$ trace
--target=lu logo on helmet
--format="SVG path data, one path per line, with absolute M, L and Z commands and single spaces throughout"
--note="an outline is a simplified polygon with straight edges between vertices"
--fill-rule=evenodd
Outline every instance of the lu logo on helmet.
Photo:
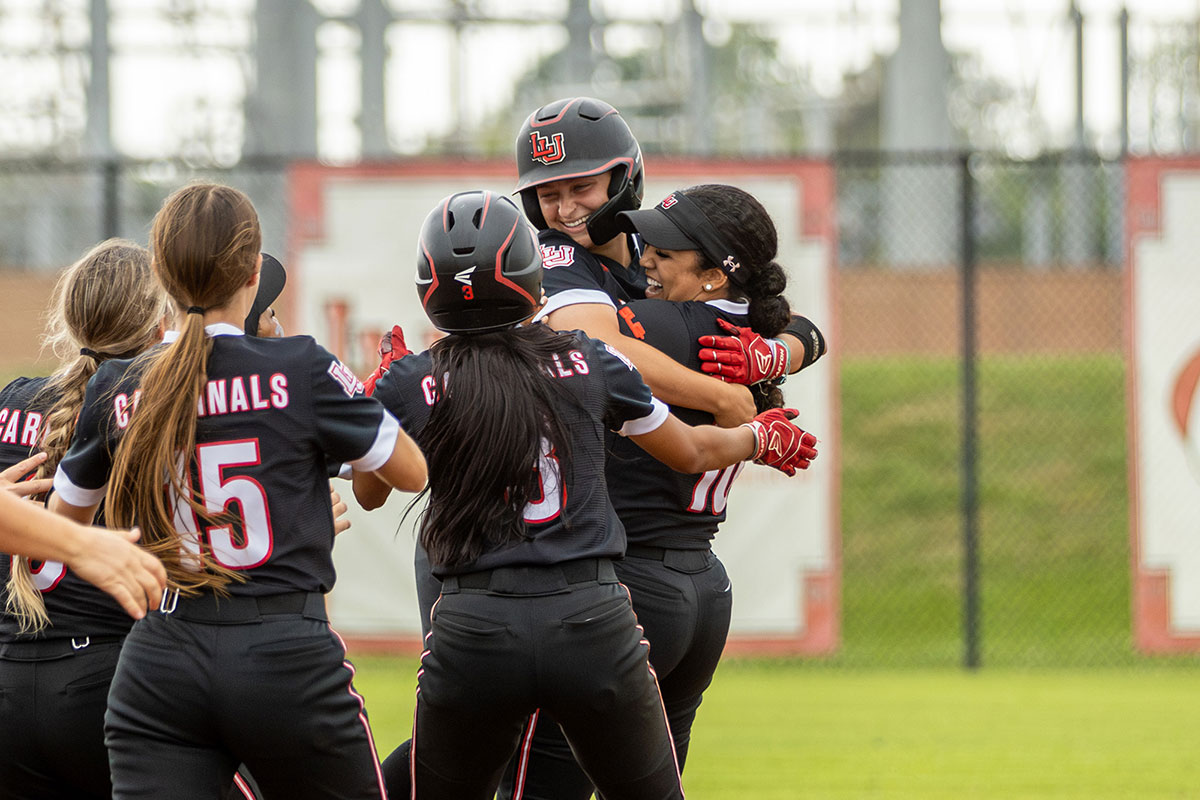
M 549 138 L 534 130 L 531 134 L 532 156 L 533 160 L 539 161 L 546 165 L 557 163 L 563 160 L 565 156 L 565 150 L 562 132 L 556 132 Z

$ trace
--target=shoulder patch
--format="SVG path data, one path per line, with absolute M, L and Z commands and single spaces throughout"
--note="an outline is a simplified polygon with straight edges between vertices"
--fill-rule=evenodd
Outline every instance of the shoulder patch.
M 364 393 L 365 389 L 364 385 L 351 370 L 335 358 L 329 365 L 327 372 L 341 387 L 348 397 L 352 397 Z
M 634 364 L 625 356 L 620 352 L 607 343 L 604 343 L 604 349 L 606 350 L 626 365 L 630 371 L 636 371 Z
M 575 251 L 574 247 L 563 245 L 551 245 L 541 244 L 540 247 L 544 269 L 551 269 L 556 267 L 567 266 L 573 264 L 575 259 Z

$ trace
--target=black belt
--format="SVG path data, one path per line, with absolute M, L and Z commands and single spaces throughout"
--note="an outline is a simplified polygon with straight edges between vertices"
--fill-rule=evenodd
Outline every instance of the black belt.
M 710 549 L 687 549 L 669 548 L 635 544 L 631 544 L 626 547 L 626 557 L 658 561 L 663 562 L 666 566 L 678 571 L 691 574 L 708 570 L 715 562 L 715 557 Z
M 0 659 L 15 661 L 35 661 L 52 660 L 74 655 L 90 647 L 118 643 L 124 640 L 124 635 L 86 636 L 70 638 L 59 638 L 10 642 L 0 644 Z
M 520 595 L 541 595 L 557 593 L 568 590 L 571 585 L 587 583 L 616 583 L 617 579 L 610 558 L 575 560 L 552 565 L 532 565 L 505 567 L 445 577 L 442 582 L 442 592 L 447 595 L 463 589 L 485 590 L 497 594 Z
M 212 592 L 193 597 L 183 597 L 173 590 L 167 590 L 157 611 L 163 614 L 191 621 L 214 624 L 238 624 L 261 621 L 265 615 L 299 614 L 307 618 L 322 621 L 328 621 L 325 608 L 325 596 L 318 592 L 295 592 L 258 596 L 219 596 Z

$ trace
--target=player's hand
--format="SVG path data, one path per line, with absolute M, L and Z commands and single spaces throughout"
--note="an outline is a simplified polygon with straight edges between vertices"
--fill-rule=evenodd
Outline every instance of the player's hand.
M 6 490 L 19 497 L 26 497 L 42 494 L 49 491 L 54 483 L 52 478 L 33 479 L 25 480 L 26 476 L 34 472 L 47 459 L 47 453 L 41 452 L 19 462 L 0 472 L 0 489 Z
M 351 527 L 351 521 L 344 516 L 348 510 L 348 506 L 342 499 L 331 481 L 330 486 L 331 502 L 333 515 L 335 536 L 340 534 L 347 530 Z
M 392 362 L 411 354 L 405 343 L 403 329 L 398 325 L 394 325 L 390 332 L 383 336 L 379 345 L 378 352 L 381 360 L 379 365 L 373 373 L 364 381 L 365 391 L 368 396 L 373 394 L 375 383 L 386 373 Z
M 754 432 L 756 439 L 756 448 L 752 458 L 756 463 L 770 466 L 790 476 L 795 474 L 796 469 L 806 470 L 813 459 L 817 458 L 816 437 L 789 422 L 798 415 L 798 410 L 776 408 L 760 413 L 752 422 L 744 424 Z
M 112 530 L 79 526 L 85 530 L 89 539 L 79 556 L 66 564 L 77 575 L 111 595 L 129 615 L 136 619 L 144 617 L 148 610 L 158 605 L 166 585 L 165 569 L 159 560 L 134 544 L 140 536 L 139 530 Z
M 707 335 L 699 337 L 701 369 L 727 382 L 751 385 L 767 380 L 774 380 L 786 374 L 789 366 L 790 354 L 786 345 L 780 340 L 764 338 L 749 328 L 736 326 L 723 319 L 717 319 L 718 324 L 732 335 L 728 336 Z

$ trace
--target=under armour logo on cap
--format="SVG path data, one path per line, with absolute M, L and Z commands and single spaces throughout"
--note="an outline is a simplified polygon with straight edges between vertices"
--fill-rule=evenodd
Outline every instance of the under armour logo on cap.
M 728 255 L 722 262 L 727 272 L 732 273 L 737 271 L 740 267 L 740 263 L 736 261 L 733 255 Z

